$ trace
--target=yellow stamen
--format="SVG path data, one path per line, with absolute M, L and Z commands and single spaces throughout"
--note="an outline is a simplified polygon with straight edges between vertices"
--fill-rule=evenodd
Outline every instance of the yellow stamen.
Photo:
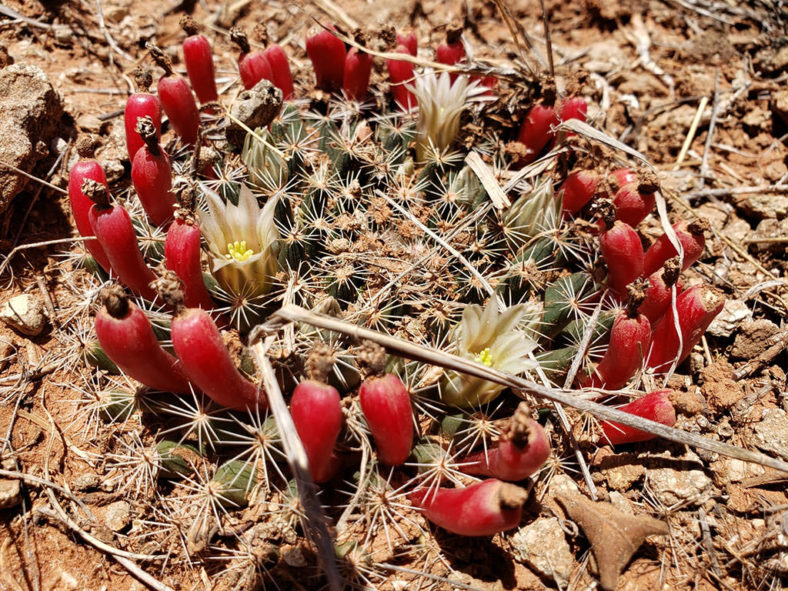
M 488 367 L 491 367 L 493 362 L 492 356 L 490 352 L 490 348 L 488 347 L 483 350 L 476 355 L 475 358 L 476 361 Z
M 243 262 L 249 259 L 255 252 L 251 249 L 247 249 L 246 241 L 236 241 L 227 245 L 228 254 L 224 255 L 227 260 L 234 260 L 239 262 Z

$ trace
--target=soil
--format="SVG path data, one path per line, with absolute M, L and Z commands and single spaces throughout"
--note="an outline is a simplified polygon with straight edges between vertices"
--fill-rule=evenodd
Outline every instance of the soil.
M 32 172 L 49 184 L 30 182 L 0 217 L 2 302 L 19 293 L 36 293 L 55 311 L 46 332 L 31 338 L 0 324 L 0 456 L 4 468 L 66 487 L 52 496 L 34 480 L 24 482 L 20 502 L 0 511 L 0 589 L 142 589 L 148 586 L 119 562 L 81 537 L 76 528 L 134 554 L 167 554 L 150 562 L 131 557 L 149 576 L 174 589 L 243 588 L 320 588 L 325 584 L 315 572 L 315 553 L 291 524 L 274 523 L 269 515 L 292 501 L 282 494 L 230 517 L 217 536 L 169 521 L 165 502 L 153 491 L 133 490 L 148 480 L 120 478 L 107 467 L 122 464 L 123 449 L 90 405 L 91 373 L 78 359 L 91 326 L 90 276 L 67 254 L 76 232 L 64 190 L 79 132 L 99 136 L 98 155 L 114 188 L 131 184 L 121 116 L 134 68 L 146 58 L 145 43 L 153 40 L 178 62 L 179 18 L 189 11 L 211 39 L 220 86 L 237 80 L 236 52 L 227 35 L 231 25 L 250 31 L 259 23 L 289 54 L 297 86 L 311 88 L 313 79 L 302 41 L 314 18 L 352 28 L 343 13 L 366 29 L 389 25 L 417 32 L 420 48 L 435 48 L 453 21 L 465 22 L 465 38 L 475 57 L 497 66 L 540 67 L 534 53 L 516 44 L 498 9 L 505 6 L 545 57 L 541 2 L 346 1 L 249 2 L 117 0 L 75 1 L 5 0 L 0 18 L 0 60 L 41 67 L 63 100 L 59 137 Z M 677 427 L 788 460 L 786 379 L 788 298 L 788 47 L 785 43 L 788 12 L 774 2 L 584 1 L 573 3 L 545 1 L 559 89 L 580 91 L 590 99 L 589 122 L 643 154 L 656 167 L 670 213 L 676 219 L 688 212 L 712 224 L 704 256 L 684 277 L 685 285 L 706 281 L 723 290 L 730 304 L 668 384 L 679 393 Z M 639 444 L 625 454 L 605 447 L 597 452 L 585 439 L 582 443 L 600 499 L 629 514 L 646 512 L 668 522 L 670 535 L 647 538 L 616 583 L 616 589 L 776 589 L 788 584 L 788 499 L 785 473 L 660 441 Z M 518 559 L 509 537 L 463 541 L 442 532 L 394 556 L 379 537 L 371 553 L 376 563 L 393 564 L 370 584 L 385 589 L 454 588 L 494 589 L 589 588 L 598 574 L 588 541 L 555 499 L 563 486 L 588 492 L 570 451 L 552 459 L 536 485 L 523 521 L 554 515 L 566 529 L 571 569 L 564 581 Z M 229 529 L 254 542 L 258 571 L 231 554 Z M 125 498 L 132 501 L 131 517 L 114 533 L 104 524 L 107 505 Z M 544 79 L 512 96 L 523 106 L 500 126 L 514 128 L 542 88 Z M 344 558 L 359 585 L 368 564 L 349 550 Z M 639 229 L 646 243 L 663 233 L 656 215 Z M 117 427 L 128 438 L 139 437 L 136 417 Z M 96 511 L 96 521 L 87 520 L 74 499 Z M 570 413 L 578 434 L 584 431 L 584 416 Z M 382 200 L 375 212 L 382 221 L 392 213 Z M 59 511 L 72 515 L 78 522 L 65 525 Z M 384 79 L 383 68 L 373 73 L 373 83 Z M 328 490 L 326 502 L 340 496 Z

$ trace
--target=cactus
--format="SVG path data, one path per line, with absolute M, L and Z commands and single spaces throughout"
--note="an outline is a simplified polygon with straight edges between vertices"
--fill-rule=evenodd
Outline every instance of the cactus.
M 264 53 L 242 46 L 239 68 L 245 87 L 258 75 L 270 76 L 290 99 L 275 118 L 240 135 L 236 154 L 203 125 L 187 81 L 174 75 L 161 50 L 150 50 L 166 73 L 159 81 L 159 99 L 177 137 L 158 138 L 155 117 L 139 126 L 150 141 L 134 158 L 165 156 L 156 166 L 159 206 L 153 215 L 148 188 L 137 182 L 110 208 L 105 177 L 86 153 L 73 170 L 72 209 L 95 262 L 138 296 L 128 307 L 145 331 L 133 360 L 118 346 L 98 346 L 91 333 L 79 336 L 95 387 L 87 389 L 91 421 L 103 416 L 107 428 L 133 449 L 134 463 L 119 451 L 113 465 L 119 479 L 142 473 L 146 485 L 124 489 L 184 523 L 186 552 L 212 558 L 230 540 L 249 541 L 234 529 L 247 503 L 270 513 L 271 527 L 294 548 L 307 526 L 280 435 L 248 348 L 251 330 L 283 303 L 294 303 L 346 321 L 456 355 L 471 363 L 561 386 L 574 361 L 578 385 L 627 387 L 638 369 L 661 374 L 685 358 L 721 305 L 721 295 L 705 285 L 681 294 L 680 270 L 672 244 L 660 237 L 645 255 L 635 225 L 651 212 L 653 192 L 628 169 L 608 170 L 613 166 L 576 139 L 561 155 L 523 167 L 551 148 L 564 148 L 567 134 L 553 129 L 562 119 L 585 119 L 587 103 L 577 96 L 557 103 L 547 94 L 522 107 L 529 115 L 520 129 L 502 130 L 500 110 L 508 108 L 479 76 L 436 74 L 398 59 L 388 61 L 388 77 L 371 53 L 352 48 L 324 29 L 306 42 L 321 93 L 292 82 L 284 49 L 271 45 Z M 385 354 L 374 372 L 366 365 L 362 346 L 336 334 L 301 323 L 264 336 L 268 354 L 317 484 L 350 485 L 344 510 L 326 485 L 322 497 L 335 521 L 340 561 L 379 583 L 375 565 L 415 545 L 422 550 L 434 542 L 421 516 L 458 535 L 492 535 L 518 525 L 526 492 L 496 479 L 475 483 L 475 476 L 517 481 L 531 476 L 543 487 L 540 467 L 551 451 L 550 409 L 518 410 L 519 398 L 497 383 Z M 702 228 L 676 225 L 684 249 L 683 270 L 702 254 Z M 184 283 L 185 309 L 172 285 L 156 294 L 148 284 L 167 268 Z M 448 40 L 438 56 L 452 65 L 470 57 L 459 39 Z M 619 309 L 628 284 L 646 275 L 644 301 Z M 417 38 L 391 33 L 388 46 L 403 54 L 414 55 Z M 151 387 L 135 390 L 110 380 L 119 370 Z M 677 287 L 681 348 L 669 306 L 672 285 Z M 221 101 L 206 108 L 204 120 L 223 125 Z M 253 560 L 245 555 L 232 558 L 245 569 L 256 569 L 271 556 Z M 171 195 L 188 198 L 170 224 Z M 322 349 L 326 367 L 316 375 L 311 352 Z M 109 313 L 99 309 L 95 326 L 100 340 Z M 84 179 L 101 204 L 86 207 Z M 610 229 L 601 234 L 593 216 L 602 210 Z M 207 71 L 203 40 L 191 40 L 202 53 L 197 65 Z M 213 78 L 196 82 L 207 101 Z

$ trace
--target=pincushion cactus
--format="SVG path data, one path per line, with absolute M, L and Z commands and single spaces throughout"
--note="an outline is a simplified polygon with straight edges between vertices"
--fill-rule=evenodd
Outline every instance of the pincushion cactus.
M 245 345 L 252 328 L 281 303 L 294 303 L 516 376 L 535 376 L 561 386 L 578 354 L 577 385 L 624 388 L 638 370 L 665 372 L 674 358 L 684 359 L 721 306 L 718 292 L 702 287 L 678 295 L 679 340 L 667 304 L 678 282 L 678 263 L 663 265 L 673 246 L 661 239 L 645 255 L 637 230 L 618 220 L 606 189 L 635 191 L 618 200 L 631 206 L 642 185 L 634 173 L 610 173 L 616 183 L 605 182 L 581 144 L 537 167 L 515 172 L 552 146 L 563 147 L 566 134 L 555 129 L 562 119 L 585 118 L 588 105 L 582 97 L 525 105 L 515 115 L 529 114 L 519 131 L 498 127 L 487 104 L 497 101 L 490 88 L 464 74 L 436 73 L 401 60 L 389 60 L 389 86 L 367 80 L 374 54 L 347 48 L 331 28 L 306 40 L 320 93 L 303 100 L 309 89 L 280 86 L 285 101 L 274 120 L 245 129 L 211 95 L 213 80 L 199 82 L 201 102 L 211 102 L 201 117 L 186 79 L 175 76 L 161 50 L 150 50 L 166 73 L 158 85 L 159 99 L 180 142 L 158 141 L 153 117 L 138 126 L 150 140 L 137 154 L 169 158 L 152 172 L 172 171 L 172 183 L 154 183 L 164 198 L 148 224 L 139 203 L 149 206 L 150 167 L 139 167 L 124 207 L 109 204 L 107 186 L 93 164 L 76 166 L 73 203 L 76 219 L 92 218 L 96 241 L 87 244 L 100 264 L 139 298 L 127 307 L 145 330 L 134 364 L 106 335 L 108 311 L 98 311 L 95 327 L 101 346 L 94 353 L 149 388 L 132 395 L 103 395 L 106 418 L 148 428 L 171 492 L 160 492 L 184 520 L 193 556 L 206 551 L 225 517 L 245 505 L 267 503 L 274 521 L 296 538 L 302 513 L 285 462 L 288 434 L 269 413 L 269 398 Z M 490 536 L 519 525 L 525 489 L 496 480 L 477 481 L 477 475 L 516 481 L 536 476 L 551 449 L 551 429 L 499 383 L 383 354 L 376 372 L 368 374 L 361 347 L 330 332 L 298 323 L 266 338 L 267 354 L 305 450 L 313 481 L 333 487 L 340 479 L 353 484 L 345 509 L 332 503 L 339 540 L 350 538 L 356 525 L 368 528 L 361 543 L 341 548 L 368 568 L 375 535 L 405 538 L 403 522 L 427 540 L 423 518 L 460 535 Z M 276 83 L 284 53 L 254 53 L 242 44 L 239 66 L 246 99 L 254 98 L 257 74 Z M 685 268 L 700 256 L 703 245 L 697 233 L 680 224 Z M 212 60 L 199 36 L 188 41 L 189 75 Z M 618 311 L 628 287 L 643 274 L 649 276 L 644 301 Z M 311 352 L 322 347 L 326 369 L 316 381 L 305 378 Z M 166 266 L 176 287 L 157 294 L 149 284 Z M 610 230 L 599 235 L 596 214 L 606 202 Z M 416 38 L 402 38 L 396 51 L 414 55 Z M 441 55 L 452 63 L 468 57 L 454 41 L 454 56 Z M 97 197 L 95 211 L 85 207 L 83 189 Z M 611 370 L 625 350 L 627 371 Z M 243 141 L 224 141 L 230 124 Z M 527 151 L 510 150 L 506 142 L 519 139 Z M 637 216 L 647 213 L 648 200 L 637 200 Z M 108 386 L 107 370 L 94 370 L 101 384 Z M 192 462 L 172 457 L 179 445 Z M 172 367 L 172 384 L 160 377 Z M 181 205 L 171 217 L 175 194 Z M 118 309 L 111 322 L 127 317 Z M 476 141 L 462 142 L 472 130 Z

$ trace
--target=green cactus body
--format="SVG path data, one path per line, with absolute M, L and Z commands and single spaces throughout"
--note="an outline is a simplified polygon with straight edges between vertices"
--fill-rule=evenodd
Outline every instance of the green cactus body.
M 204 459 L 197 448 L 189 444 L 166 439 L 159 442 L 156 447 L 159 458 L 159 469 L 158 476 L 162 478 L 173 479 L 191 476 L 196 470 Z
M 252 491 L 257 483 L 257 471 L 253 464 L 239 460 L 232 460 L 219 466 L 211 482 L 214 491 L 223 505 L 231 507 L 242 507 L 247 504 Z
M 85 343 L 84 356 L 88 363 L 94 367 L 101 369 L 111 374 L 116 375 L 121 373 L 118 367 L 106 354 L 100 344 L 97 340 L 92 340 Z
M 598 290 L 589 274 L 584 272 L 578 272 L 562 277 L 548 285 L 545 290 L 544 301 L 544 309 L 541 332 L 548 337 L 552 337 L 562 330 L 572 319 L 573 314 L 578 314 L 583 303 L 587 303 Z

